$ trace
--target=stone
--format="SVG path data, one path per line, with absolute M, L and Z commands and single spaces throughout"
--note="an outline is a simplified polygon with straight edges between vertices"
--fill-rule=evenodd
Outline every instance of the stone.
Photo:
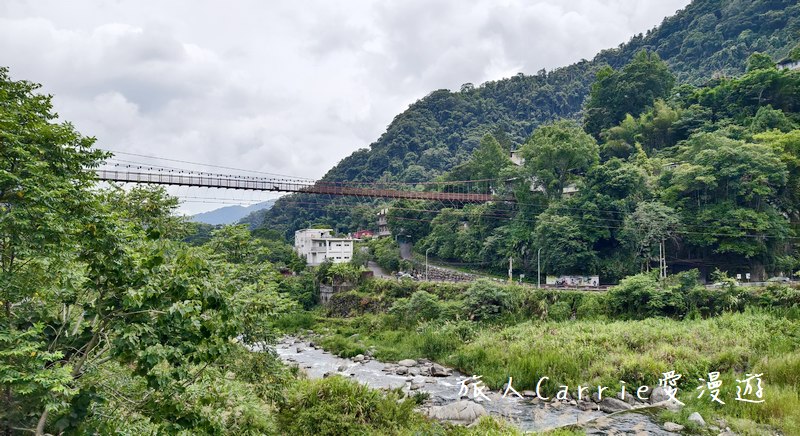
M 598 406 L 594 403 L 590 401 L 582 401 L 577 404 L 578 408 L 584 411 L 596 410 Z
M 648 400 L 651 405 L 655 405 L 663 407 L 673 411 L 679 411 L 683 406 L 681 403 L 671 397 L 667 392 L 665 388 L 661 386 L 656 386 L 652 391 Z
M 425 379 L 421 377 L 415 377 L 411 382 L 410 389 L 412 390 L 416 390 L 421 388 L 425 386 Z
M 695 412 L 690 415 L 687 419 L 690 422 L 692 422 L 702 427 L 706 427 L 706 423 L 702 416 L 697 412 Z
M 685 426 L 676 423 L 670 422 L 665 422 L 663 426 L 664 430 L 671 432 L 679 432 L 683 431 L 684 427 Z
M 404 375 L 408 374 L 408 372 L 409 368 L 405 366 L 399 366 L 398 368 L 397 366 L 395 373 L 398 375 Z
M 465 400 L 460 401 L 440 406 L 431 407 L 428 412 L 428 416 L 434 419 L 451 422 L 459 424 L 469 424 L 476 421 L 479 418 L 487 414 L 486 409 L 481 405 L 471 401 Z
M 309 347 L 313 349 L 316 349 L 317 347 L 316 343 L 312 341 L 311 340 L 308 344 Z
M 411 359 L 405 359 L 398 362 L 398 365 L 406 367 L 411 367 L 416 365 L 417 363 L 415 360 Z
M 522 397 L 535 398 L 536 396 L 536 392 L 532 390 L 524 390 L 520 393 L 524 396 Z
M 452 374 L 451 370 L 442 366 L 438 364 L 435 363 L 431 365 L 430 371 L 430 375 L 434 377 L 446 377 L 451 375 Z
M 348 366 L 343 364 L 344 365 L 340 365 L 337 369 L 338 372 L 343 372 L 347 370 L 348 368 Z
M 569 404 L 572 406 L 577 406 L 577 402 L 574 400 L 570 400 Z
M 625 402 L 615 398 L 609 397 L 605 397 L 599 404 L 600 410 L 607 413 L 612 413 L 632 409 L 631 405 Z
M 355 362 L 362 362 L 365 360 L 365 356 L 363 354 L 359 354 L 354 357 L 351 359 Z
M 408 373 L 411 375 L 416 376 L 420 375 L 421 372 L 419 368 L 417 367 L 411 367 L 408 369 Z
M 335 374 L 331 372 L 325 372 L 322 377 L 325 378 L 327 378 Z
M 635 395 L 636 394 L 632 395 L 628 392 L 623 398 L 621 393 L 617 391 L 616 398 L 626 402 L 627 403 L 633 406 L 636 406 L 641 404 L 641 403 Z
M 671 399 L 670 395 L 667 393 L 666 389 L 662 386 L 656 386 L 652 391 L 650 395 L 649 400 L 650 404 L 654 404 L 669 400 Z
M 296 348 L 296 353 L 302 353 L 305 349 L 303 347 L 299 346 L 297 347 Z

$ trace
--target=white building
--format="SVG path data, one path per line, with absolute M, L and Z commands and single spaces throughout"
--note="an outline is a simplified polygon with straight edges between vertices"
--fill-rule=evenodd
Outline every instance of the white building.
M 295 232 L 295 241 L 294 246 L 295 250 L 300 256 L 305 258 L 308 265 L 313 266 L 319 265 L 327 259 L 334 263 L 340 263 L 349 262 L 352 258 L 355 239 L 347 238 L 337 238 L 332 236 L 333 229 L 303 229 Z
M 510 158 L 511 160 L 515 165 L 520 166 L 524 165 L 525 161 L 525 160 L 522 156 L 521 150 L 515 150 L 510 152 Z
M 800 69 L 800 60 L 795 60 L 785 59 L 777 64 L 778 68 L 782 69 L 786 69 L 795 70 Z
M 378 220 L 378 231 L 377 236 L 380 237 L 391 236 L 391 232 L 388 225 L 388 210 L 389 209 L 385 208 L 380 210 L 381 211 L 377 214 Z

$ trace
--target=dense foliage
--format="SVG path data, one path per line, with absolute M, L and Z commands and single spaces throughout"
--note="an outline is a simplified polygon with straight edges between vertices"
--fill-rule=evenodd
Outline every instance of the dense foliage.
M 323 177 L 330 181 L 392 181 L 414 183 L 435 179 L 468 160 L 486 134 L 492 134 L 506 151 L 522 146 L 539 125 L 561 118 L 579 120 L 584 102 L 591 92 L 596 96 L 587 106 L 590 124 L 589 133 L 597 134 L 601 129 L 615 124 L 628 113 L 635 117 L 656 98 L 665 96 L 673 80 L 658 63 L 643 63 L 644 67 L 655 67 L 655 76 L 635 62 L 619 75 L 608 67 L 619 70 L 635 58 L 637 53 L 647 50 L 665 61 L 679 83 L 698 85 L 710 80 L 744 73 L 750 55 L 757 52 L 765 53 L 777 60 L 787 57 L 800 40 L 800 5 L 791 0 L 756 0 L 750 1 L 696 0 L 645 35 L 640 34 L 616 48 L 603 51 L 594 58 L 548 72 L 543 70 L 531 75 L 521 73 L 512 77 L 475 86 L 466 83 L 459 91 L 437 90 L 422 98 L 396 117 L 377 141 L 345 158 Z M 322 198 L 297 194 L 279 200 L 274 208 L 259 217 L 265 223 L 284 232 L 290 238 L 294 230 L 322 222 L 339 231 L 351 231 L 375 226 L 374 213 L 353 210 L 359 205 L 375 205 L 373 201 Z M 650 139 L 657 142 L 662 134 L 680 135 L 688 123 L 705 121 L 696 117 L 705 115 L 691 108 L 694 117 L 688 117 L 671 132 L 658 132 Z M 596 77 L 603 83 L 613 84 L 609 91 L 626 93 L 611 95 L 593 91 L 591 87 Z M 593 110 L 610 98 L 617 104 L 612 114 Z M 641 80 L 626 81 L 624 88 L 619 87 L 617 75 Z
M 736 78 L 720 79 L 702 87 L 680 86 L 667 93 L 671 79 L 661 59 L 644 53 L 623 69 L 595 82 L 596 99 L 616 96 L 621 88 L 640 87 L 655 80 L 666 83 L 658 95 L 652 95 L 634 109 L 628 99 L 602 101 L 606 121 L 593 121 L 588 111 L 586 124 L 598 127 L 599 142 L 574 122 L 561 120 L 538 127 L 520 150 L 524 163 L 492 158 L 498 142 L 490 136 L 484 137 L 472 158 L 445 175 L 443 179 L 473 177 L 491 172 L 500 176 L 493 189 L 497 195 L 514 195 L 517 204 L 498 202 L 457 207 L 441 202 L 397 202 L 390 214 L 390 225 L 394 233 L 408 234 L 419 252 L 428 252 L 439 259 L 500 271 L 506 270 L 509 258 L 515 259 L 517 272 L 535 278 L 538 259 L 545 274 L 598 274 L 606 284 L 666 262 L 671 272 L 699 268 L 704 279 L 716 268 L 760 280 L 775 275 L 791 275 L 800 268 L 796 242 L 798 223 L 798 136 L 800 71 L 780 70 L 767 58 L 754 55 L 750 71 Z
M 92 138 L 83 137 L 68 123 L 57 123 L 49 97 L 36 94 L 37 84 L 11 80 L 6 69 L 0 69 L 0 305 L 0 380 L 1 392 L 0 434 L 35 433 L 215 433 L 260 434 L 278 432 L 271 411 L 291 376 L 271 353 L 253 354 L 243 348 L 242 343 L 264 348 L 272 339 L 271 318 L 297 304 L 278 293 L 278 267 L 295 265 L 296 257 L 283 242 L 253 237 L 245 227 L 226 227 L 211 231 L 200 239 L 191 236 L 195 228 L 173 215 L 177 202 L 158 189 L 96 189 L 92 170 L 105 155 L 92 148 Z M 195 240 L 195 245 L 186 244 L 183 239 Z

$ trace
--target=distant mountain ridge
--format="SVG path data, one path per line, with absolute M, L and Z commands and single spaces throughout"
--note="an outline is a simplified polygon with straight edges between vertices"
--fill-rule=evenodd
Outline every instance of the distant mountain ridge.
M 277 200 L 273 199 L 245 207 L 237 205 L 224 207 L 207 212 L 201 213 L 191 216 L 190 221 L 199 222 L 214 225 L 235 224 L 252 213 L 272 208 Z
M 585 60 L 549 72 L 542 70 L 533 75 L 519 74 L 510 78 L 487 82 L 478 86 L 464 84 L 460 91 L 436 90 L 413 104 L 393 120 L 378 140 L 344 158 L 325 175 L 324 181 L 386 181 L 419 182 L 431 180 L 467 160 L 485 133 L 492 133 L 508 151 L 523 143 L 539 125 L 560 118 L 580 119 L 584 103 L 598 70 L 607 64 L 616 69 L 628 63 L 637 52 L 644 50 L 654 51 L 667 62 L 680 83 L 700 85 L 716 77 L 737 75 L 744 72 L 747 59 L 754 52 L 767 53 L 776 60 L 784 58 L 800 40 L 800 5 L 794 0 L 696 0 L 652 30 L 633 36 L 630 41 L 615 48 L 601 51 L 592 61 Z M 340 231 L 353 231 L 364 225 L 363 219 L 352 217 L 353 202 L 294 193 L 280 199 L 274 208 L 263 214 L 263 224 L 291 235 L 294 230 L 313 224 L 335 225 Z

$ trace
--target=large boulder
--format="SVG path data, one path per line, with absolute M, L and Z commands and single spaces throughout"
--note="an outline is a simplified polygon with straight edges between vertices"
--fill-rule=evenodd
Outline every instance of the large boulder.
M 619 399 L 610 397 L 604 398 L 599 404 L 599 409 L 607 413 L 612 413 L 626 410 L 630 410 L 632 407 L 631 405 Z
M 441 406 L 433 406 L 428 412 L 428 416 L 434 419 L 460 424 L 470 424 L 487 414 L 486 409 L 481 405 L 471 401 L 466 400 L 462 400 L 457 402 L 452 403 Z
M 663 426 L 664 430 L 671 432 L 676 432 L 676 433 L 680 432 L 684 430 L 684 426 L 676 423 L 670 422 L 665 422 Z
M 654 404 L 669 400 L 671 398 L 664 386 L 658 386 L 653 389 L 649 398 L 650 404 Z
M 411 367 L 416 365 L 417 363 L 415 360 L 411 359 L 405 359 L 398 362 L 398 365 L 407 367 Z
M 451 375 L 453 373 L 449 369 L 442 366 L 438 364 L 435 363 L 431 365 L 430 371 L 430 375 L 434 377 L 446 377 Z
M 664 387 L 660 386 L 654 388 L 649 398 L 650 404 L 658 406 L 665 407 L 670 410 L 677 411 L 682 408 L 682 404 L 680 403 L 669 395 Z

